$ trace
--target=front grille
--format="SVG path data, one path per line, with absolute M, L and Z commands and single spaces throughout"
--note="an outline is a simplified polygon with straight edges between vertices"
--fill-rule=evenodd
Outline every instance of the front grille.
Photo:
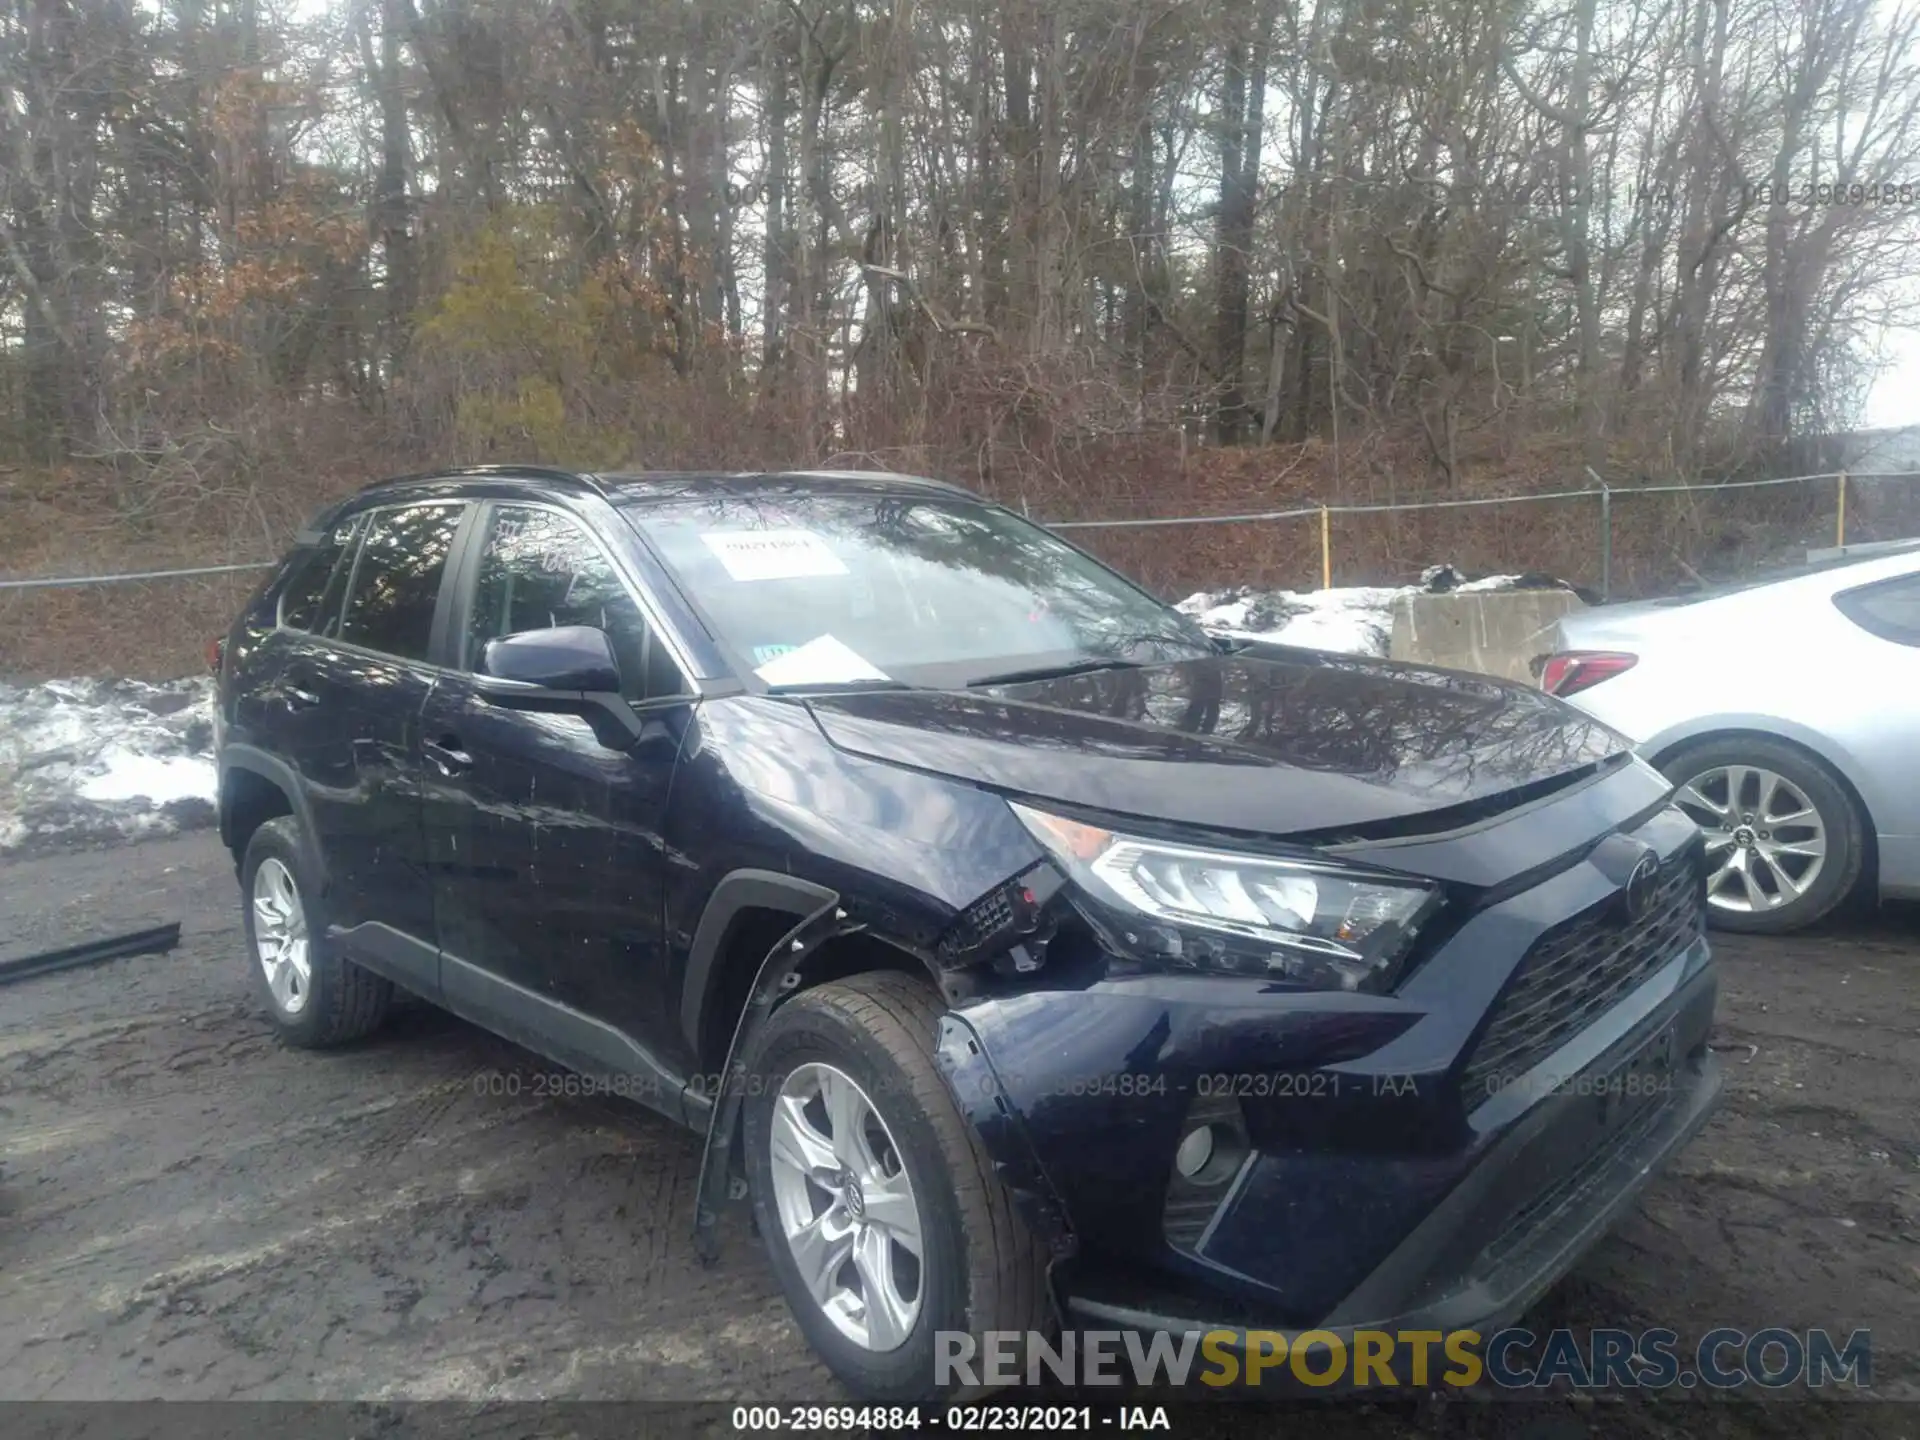
M 1538 1236 L 1546 1232 L 1578 1202 L 1608 1168 L 1615 1164 L 1628 1149 L 1641 1143 L 1666 1111 L 1663 1103 L 1649 1103 L 1627 1121 L 1616 1134 L 1566 1176 L 1546 1188 L 1511 1216 L 1500 1233 L 1483 1251 L 1482 1259 L 1487 1268 L 1496 1268 Z
M 1624 922 L 1616 916 L 1614 897 L 1545 933 L 1529 951 L 1495 1005 L 1494 1013 L 1462 1075 L 1462 1092 L 1471 1110 L 1502 1086 L 1518 1079 L 1630 993 L 1703 933 L 1705 911 L 1700 848 L 1696 842 L 1664 865 L 1648 912 L 1638 921 Z

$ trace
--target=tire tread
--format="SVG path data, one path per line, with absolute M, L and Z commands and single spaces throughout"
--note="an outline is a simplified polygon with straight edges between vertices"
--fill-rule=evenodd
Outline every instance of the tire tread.
M 948 1155 L 968 1160 L 953 1176 L 955 1195 L 967 1230 L 988 1240 L 987 1244 L 968 1247 L 974 1265 L 968 1286 L 969 1330 L 1043 1330 L 1049 1318 L 1050 1303 L 1045 1290 L 1046 1250 L 1015 1210 L 1011 1194 L 995 1174 L 991 1159 L 958 1110 L 935 1068 L 933 1040 L 946 1006 L 929 985 L 899 972 L 874 970 L 811 992 L 816 1004 L 832 1004 L 897 1058 L 903 1074 L 909 1076 L 914 1095 L 936 1130 Z
M 267 820 L 252 833 L 242 863 L 244 906 L 257 860 L 270 854 L 286 863 L 293 873 L 307 919 L 313 979 L 313 1004 L 324 1007 L 304 1025 L 274 1015 L 276 1027 L 287 1042 L 300 1048 L 323 1049 L 347 1044 L 373 1033 L 384 1021 L 393 1003 L 393 984 L 338 954 L 324 936 L 324 911 L 311 879 L 306 840 L 295 817 L 288 815 Z M 248 926 L 249 964 L 257 969 Z
M 756 1091 L 744 1120 L 752 1144 L 745 1159 L 759 1228 L 804 1333 L 841 1382 L 862 1399 L 885 1403 L 970 1398 L 988 1388 L 941 1379 L 934 1364 L 935 1331 L 944 1328 L 983 1338 L 986 1331 L 1050 1334 L 1055 1319 L 1047 1248 L 1030 1227 L 946 1083 L 937 1065 L 937 1036 L 947 1006 L 926 978 L 901 971 L 874 970 L 820 983 L 779 1006 L 754 1041 L 747 1065 L 772 1079 L 800 1058 L 852 1064 L 868 1084 L 879 1082 L 885 1120 L 920 1165 L 915 1184 L 929 1187 L 921 1209 L 923 1225 L 934 1208 L 927 1256 L 939 1255 L 937 1310 L 924 1314 L 906 1348 L 873 1355 L 836 1333 L 811 1297 L 796 1289 L 791 1252 L 783 1247 L 772 1197 L 766 1142 L 771 1089 Z

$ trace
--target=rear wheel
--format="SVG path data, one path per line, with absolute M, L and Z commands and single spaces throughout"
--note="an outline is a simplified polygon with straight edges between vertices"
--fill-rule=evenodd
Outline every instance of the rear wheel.
M 929 988 L 904 975 L 879 971 L 805 991 L 774 1012 L 749 1059 L 745 1154 L 756 1224 L 800 1329 L 836 1376 L 861 1398 L 888 1403 L 932 1399 L 955 1388 L 936 1375 L 936 1332 L 1039 1331 L 1048 1319 L 1043 1249 L 1014 1211 L 1011 1199 L 938 1075 L 933 1056 L 941 1005 Z
M 1825 767 L 1795 746 L 1763 737 L 1730 737 L 1689 747 L 1668 758 L 1662 769 L 1676 784 L 1675 802 L 1706 831 L 1710 922 L 1726 930 L 1779 934 L 1804 927 L 1824 917 L 1851 894 L 1859 881 L 1865 852 L 1864 826 L 1856 804 Z
M 264 1000 L 276 1029 L 289 1044 L 319 1049 L 359 1038 L 378 1028 L 392 1004 L 393 985 L 342 957 L 327 939 L 319 891 L 296 820 L 288 815 L 263 822 L 251 835 L 240 868 L 245 926 L 256 990 Z

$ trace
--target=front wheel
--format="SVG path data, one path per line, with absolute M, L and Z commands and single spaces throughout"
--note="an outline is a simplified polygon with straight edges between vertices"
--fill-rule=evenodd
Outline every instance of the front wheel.
M 939 1335 L 1043 1331 L 1048 1318 L 1044 1255 L 938 1075 L 933 1052 L 942 1007 L 930 988 L 905 975 L 879 971 L 805 991 L 776 1010 L 753 1048 L 745 1113 L 745 1154 L 755 1220 L 796 1321 L 833 1373 L 860 1398 L 889 1404 L 935 1399 L 956 1389 L 954 1376 L 937 1374 Z
M 1780 933 L 1800 929 L 1824 917 L 1850 895 L 1858 884 L 1865 855 L 1864 825 L 1857 807 L 1842 785 L 1812 756 L 1784 742 L 1757 736 L 1711 740 L 1671 755 L 1661 767 L 1677 787 L 1673 800 L 1706 832 L 1710 922 L 1723 929 L 1756 933 Z

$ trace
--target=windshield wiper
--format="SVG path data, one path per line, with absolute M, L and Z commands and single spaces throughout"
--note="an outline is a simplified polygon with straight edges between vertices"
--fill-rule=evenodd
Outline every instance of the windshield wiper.
M 917 688 L 897 679 L 851 679 L 832 681 L 790 682 L 770 685 L 766 693 L 773 695 L 808 693 L 838 693 L 872 691 L 892 691 L 909 690 Z
M 1088 659 L 992 674 L 967 681 L 966 688 L 977 688 L 1057 678 L 1108 670 L 1140 668 L 1140 662 L 1110 659 Z

